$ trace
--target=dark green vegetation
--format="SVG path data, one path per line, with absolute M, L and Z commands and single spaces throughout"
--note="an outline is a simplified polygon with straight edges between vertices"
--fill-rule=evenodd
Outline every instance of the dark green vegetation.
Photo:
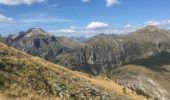
M 162 72 L 166 72 L 167 70 L 161 66 L 166 65 L 170 65 L 170 58 L 169 60 L 170 56 L 170 53 L 166 52 L 161 52 L 160 54 L 149 57 L 150 58 L 145 58 L 137 60 L 133 62 L 130 63 L 134 64 L 144 66 L 151 69 L 155 71 Z

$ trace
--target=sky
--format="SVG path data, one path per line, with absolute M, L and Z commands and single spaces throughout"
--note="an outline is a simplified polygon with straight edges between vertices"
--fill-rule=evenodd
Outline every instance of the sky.
M 53 35 L 60 36 L 75 36 L 73 37 L 82 36 L 91 36 L 102 33 L 109 34 L 122 34 L 130 32 L 147 25 L 156 25 L 166 29 L 170 29 L 170 0 L 0 0 L 0 34 L 4 35 L 15 34 L 20 31 L 25 31 L 31 28 L 41 28 Z

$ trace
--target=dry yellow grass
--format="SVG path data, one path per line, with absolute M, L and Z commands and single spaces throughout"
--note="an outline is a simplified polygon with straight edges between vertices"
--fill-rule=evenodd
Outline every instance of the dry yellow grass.
M 123 85 L 134 89 L 141 89 L 140 87 L 136 86 L 136 88 L 135 88 L 133 84 L 137 84 L 135 83 L 139 82 L 146 86 L 145 91 L 147 96 L 149 94 L 151 96 L 156 95 L 156 96 L 160 95 L 158 100 L 160 100 L 161 96 L 163 97 L 161 98 L 167 98 L 164 100 L 169 100 L 170 96 L 169 94 L 170 90 L 170 86 L 169 82 L 170 78 L 170 65 L 163 65 L 162 69 L 163 68 L 167 69 L 167 70 L 159 72 L 157 71 L 155 71 L 149 68 L 144 67 L 146 66 L 132 65 L 126 65 L 115 69 L 111 74 L 113 76 L 115 76 L 111 78 L 119 81 L 119 83 Z M 151 83 L 146 83 L 149 82 Z M 128 84 L 130 85 L 125 85 Z M 160 92 L 155 92 L 158 91 Z M 145 94 L 144 91 L 143 93 Z M 149 85 L 150 84 L 152 85 Z M 156 90 L 153 90 L 154 89 Z
M 166 65 L 162 67 L 165 68 L 168 70 L 169 70 L 169 72 L 165 72 L 163 73 L 157 72 L 143 66 L 133 65 L 126 65 L 120 68 L 118 68 L 118 70 L 122 70 L 121 71 L 133 74 L 140 75 L 140 74 L 143 75 L 147 76 L 155 81 L 156 81 L 156 83 L 160 84 L 160 86 L 164 88 L 169 92 L 170 92 L 169 75 L 170 77 L 170 65 Z
M 77 88 L 77 89 L 82 86 L 89 86 L 93 85 L 97 88 L 108 93 L 111 97 L 121 96 L 123 100 L 123 97 L 126 97 L 130 99 L 131 100 L 146 100 L 145 96 L 137 95 L 131 90 L 130 89 L 126 89 L 126 93 L 125 94 L 124 87 L 119 85 L 113 81 L 108 79 L 105 79 L 100 77 L 96 77 L 90 76 L 86 74 L 75 71 L 72 71 L 63 67 L 44 60 L 44 59 L 36 57 L 34 57 L 25 53 L 24 53 L 0 43 L 0 52 L 8 53 L 9 57 L 4 57 L 1 59 L 5 59 L 7 63 L 14 64 L 18 63 L 19 61 L 19 64 L 23 64 L 27 67 L 25 68 L 27 69 L 21 70 L 26 72 L 18 72 L 20 75 L 19 80 L 23 81 L 23 84 L 27 84 L 25 83 L 24 83 L 26 79 L 24 79 L 30 75 L 28 74 L 39 74 L 37 73 L 36 73 L 36 69 L 43 68 L 44 70 L 43 77 L 48 80 L 49 84 L 53 84 L 57 79 L 58 78 L 48 77 L 52 75 L 52 73 L 59 73 L 59 76 L 65 79 L 66 86 L 67 85 L 73 85 L 73 87 Z M 27 89 L 26 88 L 24 92 L 30 94 L 25 97 L 23 96 L 19 97 L 15 97 L 15 100 L 28 100 L 32 98 L 37 99 L 42 99 L 46 100 L 47 99 L 53 100 L 64 99 L 54 96 L 45 97 L 40 95 L 36 93 L 38 91 L 34 90 L 29 90 L 26 92 Z M 13 92 L 12 89 L 6 89 L 4 92 L 0 90 L 0 99 L 3 100 L 10 100 L 6 94 L 6 93 L 10 93 L 17 92 L 21 89 L 17 90 L 16 89 L 15 87 Z M 80 79 L 76 82 L 69 83 L 72 78 L 77 78 Z M 67 75 L 67 77 L 63 77 L 63 76 Z
M 46 61 L 45 62 L 41 60 L 43 59 L 36 57 L 36 58 L 34 57 L 33 59 L 38 62 L 44 64 L 44 65 L 47 64 L 48 68 L 50 68 L 50 69 L 58 71 L 59 67 L 60 68 L 64 70 L 63 72 L 67 72 L 75 75 L 80 78 L 84 80 L 90 81 L 93 85 L 94 84 L 100 88 L 101 88 L 108 91 L 113 92 L 118 95 L 126 95 L 130 97 L 134 100 L 146 100 L 146 98 L 144 96 L 140 95 L 136 95 L 136 93 L 133 93 L 135 92 L 127 88 L 127 90 L 126 88 L 127 94 L 125 94 L 123 90 L 124 88 L 124 87 L 119 85 L 112 80 L 106 79 L 102 77 L 96 77 L 90 76 L 89 78 L 89 75 L 84 73 L 82 73 L 75 71 L 68 70 L 68 69 L 63 67 L 59 65 L 54 64 L 50 62 L 46 63 Z

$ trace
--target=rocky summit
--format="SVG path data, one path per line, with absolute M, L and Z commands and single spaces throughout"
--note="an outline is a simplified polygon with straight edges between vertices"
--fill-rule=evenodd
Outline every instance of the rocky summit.
M 22 31 L 17 34 L 13 36 L 12 35 L 12 39 L 16 39 L 16 40 L 20 38 L 26 38 L 37 37 L 44 36 L 48 36 L 49 34 L 40 28 L 32 28 L 30 29 L 25 32 Z
M 113 80 L 117 80 L 117 82 L 126 87 L 131 88 L 137 92 L 137 93 L 146 95 L 149 98 L 168 100 L 170 97 L 168 94 L 169 89 L 165 87 L 169 87 L 168 83 L 169 81 L 169 72 L 168 68 L 163 66 L 170 64 L 170 32 L 168 31 L 152 25 L 150 25 L 143 28 L 127 34 L 121 35 L 109 35 L 101 34 L 93 37 L 83 42 L 79 42 L 69 38 L 63 37 L 58 37 L 47 35 L 47 33 L 41 29 L 37 29 L 35 28 L 31 29 L 26 32 L 22 32 L 14 38 L 11 36 L 8 37 L 5 42 L 9 46 L 11 46 L 32 55 L 41 57 L 47 60 L 61 65 L 73 70 L 75 70 L 97 76 L 107 77 Z M 142 65 L 142 70 L 149 71 L 148 73 L 156 73 L 152 76 L 147 76 L 145 72 L 141 73 L 135 73 L 136 70 L 141 70 Z M 156 75 L 164 77 L 166 79 L 163 81 L 164 85 L 158 82 L 159 78 L 155 79 Z M 127 65 L 130 70 L 132 68 L 128 66 L 135 66 L 136 69 L 129 72 L 125 70 Z M 139 86 L 134 84 L 140 83 L 142 84 Z M 152 88 L 153 91 L 148 89 Z

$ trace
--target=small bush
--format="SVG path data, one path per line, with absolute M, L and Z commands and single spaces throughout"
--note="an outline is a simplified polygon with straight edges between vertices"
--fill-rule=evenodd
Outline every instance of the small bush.
M 2 71 L 5 67 L 6 66 L 5 63 L 4 63 L 0 61 L 0 68 Z
M 4 79 L 0 74 L 0 88 L 3 88 L 5 85 Z

